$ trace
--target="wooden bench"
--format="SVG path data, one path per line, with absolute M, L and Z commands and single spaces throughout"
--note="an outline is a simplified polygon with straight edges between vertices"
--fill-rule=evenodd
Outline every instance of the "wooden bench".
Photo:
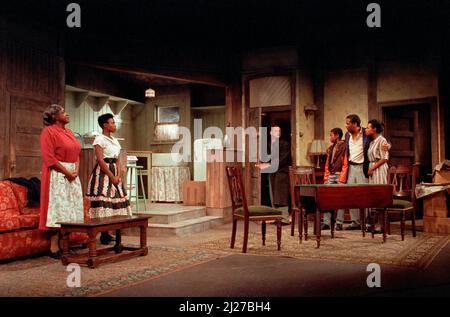
M 134 215 L 132 216 L 116 216 L 93 219 L 86 222 L 76 223 L 60 222 L 61 228 L 63 255 L 61 259 L 63 266 L 71 263 L 86 264 L 91 268 L 95 268 L 102 263 L 115 262 L 119 260 L 135 256 L 144 256 L 148 254 L 147 239 L 147 235 L 148 219 L 152 217 L 148 215 Z M 86 233 L 89 237 L 88 247 L 90 251 L 80 254 L 74 255 L 70 255 L 69 248 L 68 237 L 71 232 L 77 232 Z M 140 227 L 140 247 L 123 246 L 121 242 L 121 229 Z M 99 232 L 111 231 L 115 229 L 116 235 L 116 241 L 114 246 L 100 249 L 97 249 L 97 241 L 96 237 Z

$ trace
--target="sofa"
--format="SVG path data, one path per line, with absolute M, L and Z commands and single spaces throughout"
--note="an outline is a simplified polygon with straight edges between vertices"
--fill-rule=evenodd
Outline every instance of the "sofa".
M 35 254 L 48 253 L 50 249 L 50 242 L 48 234 L 38 229 L 39 223 L 40 211 L 39 207 L 33 208 L 27 207 L 27 188 L 9 181 L 0 181 L 0 261 L 10 260 Z M 88 237 L 84 234 L 70 234 L 70 245 L 79 245 L 87 243 Z M 89 200 L 84 202 L 85 217 L 87 217 L 87 211 L 89 207 Z

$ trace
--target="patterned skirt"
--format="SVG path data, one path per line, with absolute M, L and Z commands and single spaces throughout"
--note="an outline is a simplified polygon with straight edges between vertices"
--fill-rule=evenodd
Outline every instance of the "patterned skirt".
M 384 163 L 376 169 L 373 172 L 372 176 L 369 176 L 369 183 L 372 184 L 388 184 L 388 180 L 389 168 L 387 163 Z M 375 162 L 370 162 L 369 167 L 370 168 L 377 163 Z
M 58 172 L 52 169 L 50 178 L 49 201 L 46 226 L 52 228 L 57 228 L 61 226 L 56 222 L 84 222 L 83 198 L 81 184 L 78 176 L 73 182 L 69 182 L 65 177 L 64 174 Z M 74 171 L 76 167 L 74 163 L 60 162 L 67 170 Z
M 128 197 L 121 181 L 116 185 L 111 182 L 109 176 L 102 171 L 100 166 L 97 162 L 92 172 L 90 177 L 86 194 L 90 201 L 89 217 L 94 218 L 107 217 L 119 215 L 127 215 L 131 216 L 132 214 Z M 106 158 L 105 161 L 110 171 L 116 176 L 118 175 L 118 169 L 116 163 L 116 159 L 112 159 Z

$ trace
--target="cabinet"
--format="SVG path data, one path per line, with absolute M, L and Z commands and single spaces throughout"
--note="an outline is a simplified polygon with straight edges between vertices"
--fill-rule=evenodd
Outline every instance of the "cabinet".
M 151 201 L 172 202 L 183 202 L 183 183 L 190 180 L 190 170 L 187 162 L 182 162 L 180 154 L 162 153 L 154 153 L 152 156 L 152 167 L 151 172 L 152 190 Z
M 242 163 L 237 162 L 237 158 L 243 155 L 239 150 L 233 149 L 224 149 L 222 150 L 208 150 L 209 159 L 207 163 L 206 189 L 206 205 L 208 208 L 219 209 L 224 209 L 232 206 L 231 199 L 226 171 L 226 167 L 233 166 L 241 167 Z M 233 158 L 227 163 L 227 159 Z

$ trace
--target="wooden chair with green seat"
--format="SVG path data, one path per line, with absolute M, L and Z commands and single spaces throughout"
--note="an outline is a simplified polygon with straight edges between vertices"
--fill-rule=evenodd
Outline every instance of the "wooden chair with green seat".
M 265 245 L 266 231 L 266 221 L 277 221 L 277 247 L 279 251 L 281 247 L 281 236 L 282 228 L 281 230 L 282 211 L 266 206 L 252 205 L 248 206 L 242 178 L 242 172 L 240 167 L 226 167 L 227 176 L 232 204 L 232 220 L 233 222 L 230 248 L 234 248 L 236 235 L 237 223 L 238 220 L 244 220 L 244 235 L 242 252 L 246 254 L 248 241 L 249 227 L 249 222 L 252 221 L 257 222 L 261 221 L 262 223 L 261 227 L 262 231 L 262 244 Z
M 393 205 L 387 208 L 388 219 L 387 224 L 388 224 L 387 233 L 390 234 L 390 223 L 395 215 L 399 215 L 401 224 L 401 237 L 403 242 L 405 234 L 405 222 L 407 213 L 411 215 L 412 229 L 412 233 L 413 237 L 416 237 L 415 217 L 416 207 L 415 191 L 417 175 L 417 166 L 412 166 L 400 165 L 398 166 L 393 166 L 389 169 L 388 180 L 389 184 L 393 185 L 393 197 L 394 195 Z

